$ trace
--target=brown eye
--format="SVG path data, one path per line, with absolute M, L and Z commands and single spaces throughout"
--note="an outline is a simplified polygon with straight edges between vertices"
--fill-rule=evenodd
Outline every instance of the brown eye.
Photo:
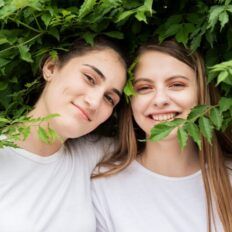
M 175 83 L 170 84 L 169 87 L 175 89 L 181 89 L 185 87 L 186 85 L 183 83 L 179 82 L 175 82 Z
M 90 75 L 84 74 L 84 77 L 87 82 L 88 83 L 92 85 L 95 85 L 96 83 L 95 78 L 91 77 Z
M 148 93 L 152 90 L 152 86 L 148 85 L 137 85 L 139 86 L 135 86 L 134 88 L 136 92 L 140 94 L 144 94 Z
M 110 95 L 106 94 L 105 97 L 106 101 L 113 106 L 115 106 L 115 101 L 114 100 Z

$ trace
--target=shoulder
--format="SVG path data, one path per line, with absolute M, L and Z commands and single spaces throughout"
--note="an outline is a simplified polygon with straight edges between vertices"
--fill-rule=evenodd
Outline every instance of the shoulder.
M 133 183 L 134 181 L 138 180 L 139 171 L 136 166 L 134 162 L 133 161 L 130 165 L 121 171 L 115 174 L 109 175 L 110 176 L 105 176 L 94 178 L 92 179 L 93 187 L 96 189 L 107 189 L 110 191 L 111 191 L 116 187 L 117 189 L 117 187 L 121 188 L 122 186 L 126 186 L 125 187 Z M 106 172 L 110 169 L 107 167 L 101 167 L 99 171 L 102 173 Z
M 90 164 L 95 166 L 102 158 L 110 152 L 112 152 L 114 148 L 114 140 L 106 137 L 100 137 L 92 135 L 88 135 L 77 139 L 72 139 L 67 142 L 67 146 L 71 153 L 73 154 L 80 159 L 81 159 Z

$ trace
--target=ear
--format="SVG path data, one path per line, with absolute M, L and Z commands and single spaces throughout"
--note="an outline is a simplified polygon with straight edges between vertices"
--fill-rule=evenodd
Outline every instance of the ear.
M 50 81 L 53 79 L 55 72 L 57 68 L 57 60 L 52 59 L 50 56 L 45 62 L 42 69 L 43 73 L 43 78 L 47 81 L 49 82 Z

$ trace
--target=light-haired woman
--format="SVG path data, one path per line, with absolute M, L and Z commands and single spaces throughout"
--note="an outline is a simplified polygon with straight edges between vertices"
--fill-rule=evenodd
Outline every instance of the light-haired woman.
M 222 148 L 215 134 L 211 146 L 202 138 L 202 149 L 199 151 L 193 140 L 189 138 L 186 146 L 182 152 L 178 144 L 176 128 L 164 139 L 157 142 L 146 141 L 146 143 L 138 141 L 150 137 L 150 131 L 153 126 L 164 121 L 170 121 L 176 118 L 186 118 L 192 108 L 198 104 L 210 104 L 209 90 L 207 85 L 203 61 L 197 53 L 194 53 L 172 40 L 161 43 L 149 43 L 139 48 L 137 64 L 135 68 L 133 85 L 136 93 L 131 99 L 131 104 L 122 111 L 123 117 L 121 121 L 121 132 L 119 138 L 119 148 L 112 156 L 100 164 L 100 177 L 93 180 L 93 199 L 96 211 L 98 232 L 143 232 L 157 231 L 162 232 L 204 232 L 209 231 L 232 232 L 232 192 L 230 180 L 231 176 L 228 165 L 231 166 L 231 156 L 227 161 L 223 149 L 232 153 L 232 145 L 231 138 L 227 137 L 227 144 Z

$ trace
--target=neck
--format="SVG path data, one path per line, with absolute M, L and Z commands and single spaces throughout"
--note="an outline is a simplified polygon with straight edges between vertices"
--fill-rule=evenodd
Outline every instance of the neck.
M 61 148 L 63 142 L 59 138 L 52 143 L 50 144 L 44 142 L 39 138 L 37 130 L 38 130 L 38 126 L 28 125 L 31 126 L 31 131 L 29 137 L 25 140 L 21 140 L 16 142 L 17 145 L 22 148 L 26 150 L 41 156 L 48 156 L 53 154 Z M 35 109 L 29 113 L 29 116 L 35 118 L 47 116 L 45 115 L 38 114 L 36 110 Z M 40 126 L 47 130 L 48 126 L 48 122 L 43 122 L 39 124 L 41 125 Z
M 19 147 L 36 154 L 42 156 L 48 156 L 53 154 L 60 149 L 62 145 L 62 141 L 58 140 L 54 141 L 54 143 L 50 144 L 44 142 L 38 137 L 36 128 L 31 128 L 31 132 L 29 136 L 26 140 L 21 140 L 16 143 Z
M 156 142 L 147 141 L 145 149 L 142 155 L 137 159 L 141 164 L 152 171 L 153 171 L 162 175 L 169 176 L 178 177 L 190 175 L 194 173 L 200 169 L 198 158 L 198 154 L 197 149 L 193 141 L 189 139 L 186 146 L 182 152 L 180 148 L 177 139 L 164 140 Z

